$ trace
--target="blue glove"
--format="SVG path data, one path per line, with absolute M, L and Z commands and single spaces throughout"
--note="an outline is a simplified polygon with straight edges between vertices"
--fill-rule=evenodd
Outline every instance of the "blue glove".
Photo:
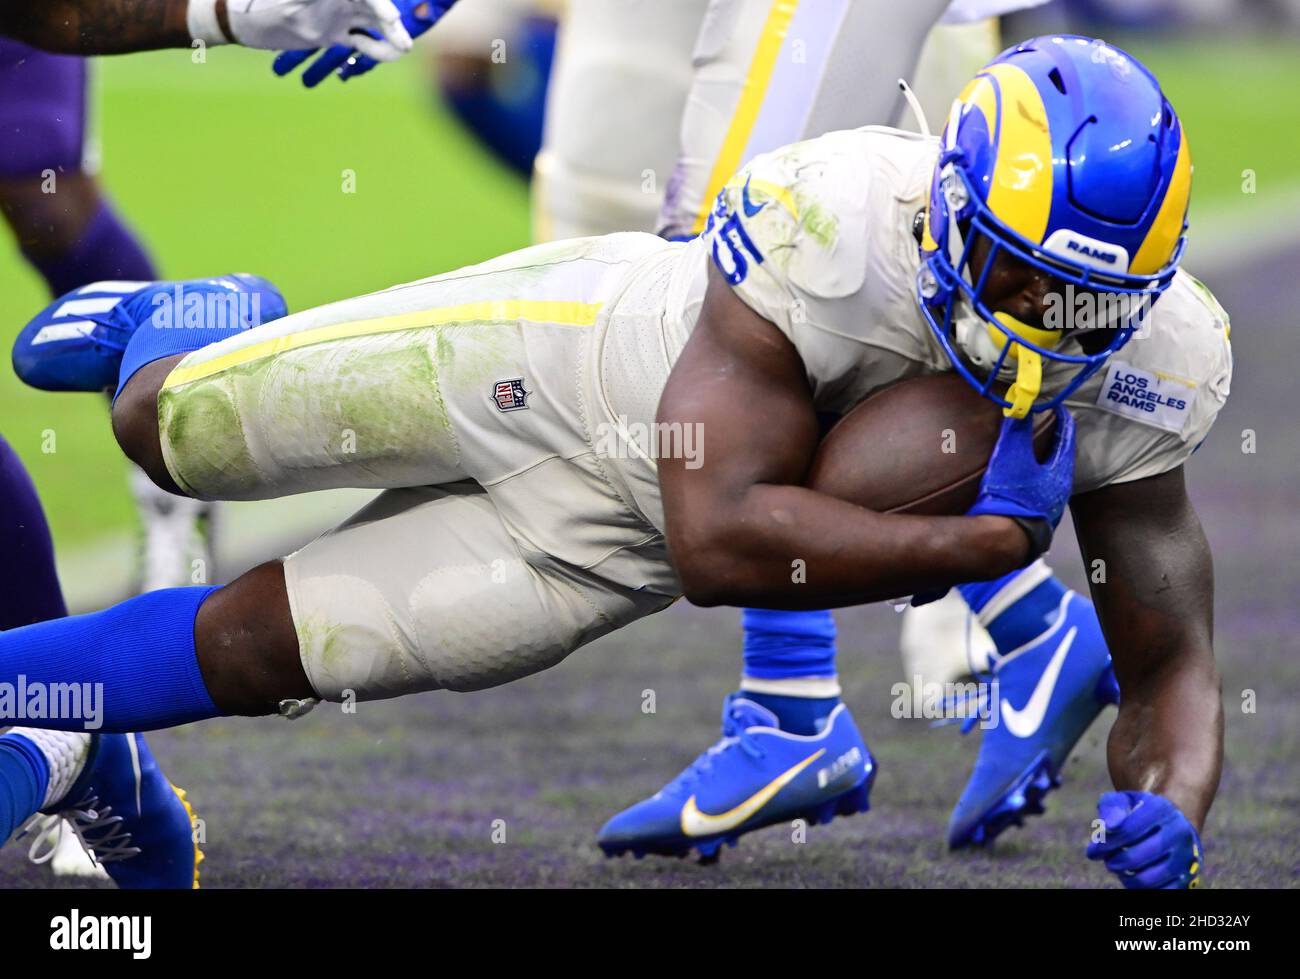
M 1060 521 L 1072 491 L 1075 454 L 1075 424 L 1068 410 L 1062 407 L 1056 409 L 1056 444 L 1046 463 L 1039 463 L 1034 455 L 1032 419 L 1004 418 L 1001 431 L 982 479 L 978 496 L 968 515 L 993 514 L 1013 518 L 1029 535 L 1034 552 L 1031 560 L 1045 552 L 1050 545 L 1052 534 Z
M 1104 793 L 1098 802 L 1098 814 L 1105 826 L 1105 840 L 1089 844 L 1085 855 L 1092 860 L 1103 860 L 1106 868 L 1116 874 L 1126 889 L 1185 889 L 1198 887 L 1202 860 L 1202 851 L 1197 830 L 1174 804 L 1162 796 L 1146 792 L 1129 791 Z
M 308 88 L 314 87 L 337 70 L 340 79 L 344 80 L 369 71 L 379 63 L 375 59 L 358 53 L 355 48 L 342 44 L 336 44 L 327 49 L 303 71 L 302 82 Z M 434 26 L 457 0 L 392 0 L 401 15 L 401 22 L 413 40 Z M 273 63 L 273 71 L 280 76 L 288 75 L 320 49 L 307 49 L 281 52 Z M 373 31 L 366 31 L 373 37 L 379 37 Z

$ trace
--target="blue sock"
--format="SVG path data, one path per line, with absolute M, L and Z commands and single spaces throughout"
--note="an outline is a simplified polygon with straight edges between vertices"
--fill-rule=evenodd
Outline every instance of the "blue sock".
M 1004 655 L 1042 635 L 1055 623 L 1062 600 L 1068 590 L 1055 576 L 1050 574 L 1044 580 L 1030 587 L 990 621 L 981 620 L 994 642 L 999 653 Z M 959 585 L 959 590 L 978 617 L 995 597 L 1007 587 L 1013 587 L 1021 576 L 1032 572 L 1036 576 L 1042 573 L 1041 569 L 1034 572 L 1036 564 L 993 581 Z
M 836 627 L 830 611 L 787 611 L 746 608 L 742 612 L 744 671 L 746 676 L 771 680 L 801 677 L 828 677 L 836 674 Z
M 820 698 L 780 695 L 742 690 L 740 695 L 769 709 L 777 716 L 781 730 L 792 734 L 808 736 L 820 733 L 825 720 L 841 700 L 838 696 Z
M 771 681 L 819 678 L 833 681 L 836 675 L 836 629 L 832 613 L 826 610 L 808 611 L 750 609 L 743 610 L 742 620 L 744 631 L 744 678 Z M 797 734 L 810 735 L 818 732 L 819 724 L 839 702 L 839 697 L 803 697 L 786 694 L 771 694 L 745 690 L 742 695 L 767 707 L 777 715 L 782 729 Z
M 158 729 L 221 716 L 207 692 L 198 667 L 194 636 L 195 621 L 200 604 L 215 588 L 193 587 L 156 590 L 95 613 L 62 618 L 0 633 L 0 724 L 18 723 L 37 728 L 125 733 Z M 69 687 L 75 688 L 80 708 L 53 710 L 43 705 L 58 698 L 71 703 Z
M 19 826 L 37 812 L 44 800 L 49 782 L 49 767 L 46 757 L 33 742 L 19 734 L 10 733 L 0 736 L 0 845 L 4 844 Z
M 242 315 L 230 318 L 231 322 L 210 323 L 202 316 L 195 325 L 187 326 L 180 322 L 169 321 L 165 328 L 156 327 L 151 323 L 146 323 L 134 332 L 124 349 L 118 375 L 118 385 L 113 396 L 115 400 L 132 376 L 141 368 L 157 360 L 177 354 L 188 353 L 245 331 L 250 325 Z

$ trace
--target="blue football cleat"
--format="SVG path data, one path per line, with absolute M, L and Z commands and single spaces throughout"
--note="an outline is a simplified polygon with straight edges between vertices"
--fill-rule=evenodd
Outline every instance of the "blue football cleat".
M 101 391 L 116 389 L 123 352 L 133 334 L 148 323 L 163 328 L 209 327 L 228 330 L 245 329 L 282 317 L 288 311 L 279 289 L 261 277 L 241 273 L 207 279 L 149 282 L 115 281 L 93 283 L 67 293 L 46 307 L 21 330 L 13 346 L 13 370 L 27 385 L 49 391 Z
M 724 842 L 733 846 L 741 835 L 773 824 L 801 819 L 812 825 L 829 822 L 836 816 L 868 811 L 870 790 L 876 771 L 875 763 L 844 704 L 834 707 L 820 735 L 798 736 L 780 731 L 776 715 L 741 693 L 729 695 L 723 706 L 721 739 L 657 794 L 612 817 L 598 833 L 598 844 L 609 857 L 631 851 L 638 859 L 648 853 L 683 857 L 695 848 L 707 862 L 715 858 Z
M 195 815 L 183 792 L 164 777 L 141 734 L 101 734 L 93 736 L 86 767 L 55 810 L 79 837 L 89 853 L 121 888 L 149 888 L 198 889 L 199 864 L 204 858 L 195 840 Z
M 991 715 L 995 723 L 985 730 L 974 769 L 947 826 L 949 848 L 988 845 L 1009 826 L 1022 825 L 1025 816 L 1042 814 L 1044 796 L 1060 784 L 1059 773 L 1071 750 L 1106 705 L 1119 702 L 1119 691 L 1096 613 L 1090 602 L 1073 591 L 1065 593 L 1054 625 L 1038 639 L 997 659 L 994 671 L 996 704 Z M 974 725 L 974 719 L 968 721 L 965 730 Z

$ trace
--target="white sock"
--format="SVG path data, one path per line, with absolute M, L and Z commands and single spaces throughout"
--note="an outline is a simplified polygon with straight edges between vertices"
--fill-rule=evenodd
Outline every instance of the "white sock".
M 836 673 L 829 676 L 795 677 L 776 679 L 759 678 L 742 675 L 739 690 L 778 696 L 822 699 L 841 696 L 842 691 Z
M 46 809 L 61 801 L 82 772 L 89 754 L 90 734 L 85 732 L 72 732 L 16 727 L 7 732 L 21 735 L 36 745 L 46 758 L 49 768 L 49 779 L 45 799 L 40 808 Z

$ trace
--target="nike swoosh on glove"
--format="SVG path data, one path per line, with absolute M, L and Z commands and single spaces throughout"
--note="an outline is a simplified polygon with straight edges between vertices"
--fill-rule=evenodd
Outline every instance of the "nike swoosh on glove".
M 1098 804 L 1098 815 L 1104 826 L 1104 839 L 1089 844 L 1086 854 L 1089 859 L 1103 861 L 1107 869 L 1116 874 L 1124 887 L 1130 889 L 1185 889 L 1198 887 L 1202 862 L 1202 850 L 1197 830 L 1177 807 L 1165 797 L 1147 792 L 1126 791 L 1102 794 Z
M 1057 423 L 1055 446 L 1045 462 L 1039 463 L 1034 452 L 1032 418 L 1004 418 L 999 436 L 982 479 L 978 496 L 968 515 L 994 514 L 1009 517 L 1021 525 L 1031 540 L 1030 562 L 1048 549 L 1054 531 L 1061 519 L 1072 492 L 1076 445 L 1074 420 L 1067 409 L 1060 407 L 1055 410 Z

